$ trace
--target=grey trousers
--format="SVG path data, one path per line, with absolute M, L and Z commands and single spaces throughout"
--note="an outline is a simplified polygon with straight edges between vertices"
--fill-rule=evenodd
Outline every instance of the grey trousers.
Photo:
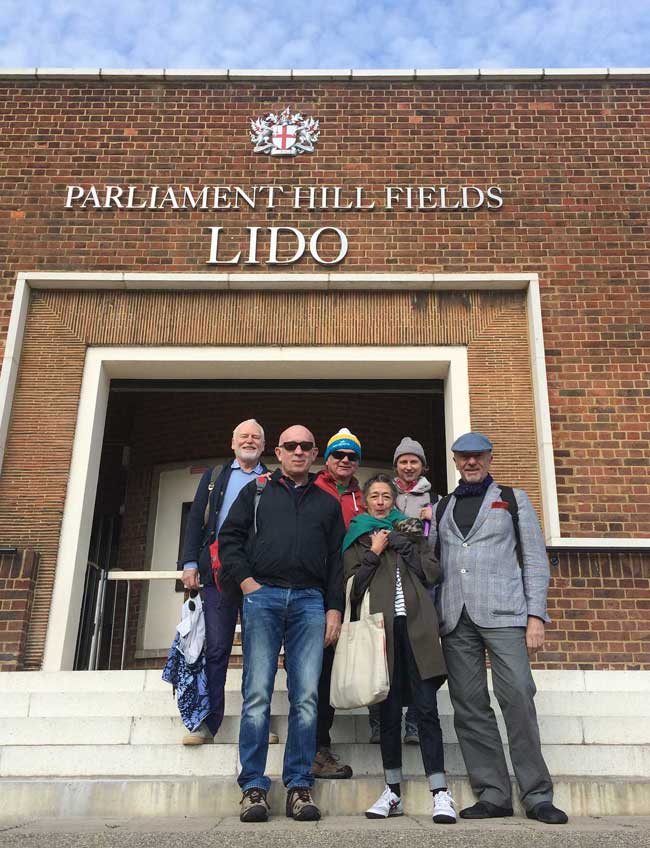
M 495 715 L 490 705 L 485 658 L 486 648 L 491 664 L 494 691 L 504 717 L 513 767 L 520 791 L 522 806 L 528 811 L 540 803 L 553 800 L 553 787 L 551 778 L 542 755 L 534 699 L 536 691 L 530 668 L 525 641 L 525 629 L 520 627 L 484 628 L 477 626 L 464 608 L 458 626 L 441 640 L 448 671 L 448 684 L 454 711 L 454 723 L 472 788 L 479 799 L 503 807 L 511 806 L 511 782 Z

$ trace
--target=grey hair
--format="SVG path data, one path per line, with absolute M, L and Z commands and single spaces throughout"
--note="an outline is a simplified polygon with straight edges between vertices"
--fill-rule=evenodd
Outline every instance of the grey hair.
M 251 419 L 246 419 L 238 424 L 233 430 L 232 437 L 235 438 L 237 431 L 245 424 L 249 423 L 253 423 L 259 428 L 261 433 L 262 441 L 265 442 L 265 435 L 264 430 L 261 424 L 254 418 L 249 418 Z
M 396 500 L 399 493 L 392 477 L 384 473 L 379 473 L 367 480 L 363 486 L 362 493 L 365 501 L 371 486 L 376 483 L 380 483 L 388 485 L 391 491 L 394 500 Z

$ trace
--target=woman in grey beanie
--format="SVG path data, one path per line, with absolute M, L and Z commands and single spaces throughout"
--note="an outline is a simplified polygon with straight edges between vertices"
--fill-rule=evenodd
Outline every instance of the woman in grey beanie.
M 409 436 L 405 436 L 395 450 L 393 460 L 393 464 L 397 475 L 394 480 L 398 490 L 396 505 L 399 510 L 410 517 L 415 517 L 427 522 L 432 520 L 432 506 L 439 500 L 440 496 L 431 493 L 431 484 L 423 473 L 428 470 L 425 452 L 421 444 Z

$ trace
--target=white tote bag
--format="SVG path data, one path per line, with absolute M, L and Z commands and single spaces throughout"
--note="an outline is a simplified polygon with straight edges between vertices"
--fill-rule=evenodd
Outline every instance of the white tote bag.
M 367 706 L 385 700 L 388 694 L 390 686 L 388 670 L 384 617 L 382 612 L 370 614 L 369 607 L 369 591 L 365 592 L 361 606 L 359 621 L 350 621 L 351 613 L 351 604 L 350 599 L 353 577 L 347 581 L 345 613 L 340 635 L 336 648 L 331 677 L 330 700 L 331 706 L 338 709 L 352 709 Z

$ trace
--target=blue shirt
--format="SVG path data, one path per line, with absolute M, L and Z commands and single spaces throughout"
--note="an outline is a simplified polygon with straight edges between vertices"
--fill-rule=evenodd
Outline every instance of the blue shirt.
M 227 485 L 222 504 L 217 517 L 216 534 L 218 534 L 229 512 L 232 505 L 242 489 L 256 477 L 263 473 L 263 467 L 259 462 L 256 467 L 249 472 L 246 471 L 241 468 L 236 458 L 231 465 L 231 474 Z M 198 562 L 188 562 L 183 565 L 184 570 L 191 569 L 198 569 Z

